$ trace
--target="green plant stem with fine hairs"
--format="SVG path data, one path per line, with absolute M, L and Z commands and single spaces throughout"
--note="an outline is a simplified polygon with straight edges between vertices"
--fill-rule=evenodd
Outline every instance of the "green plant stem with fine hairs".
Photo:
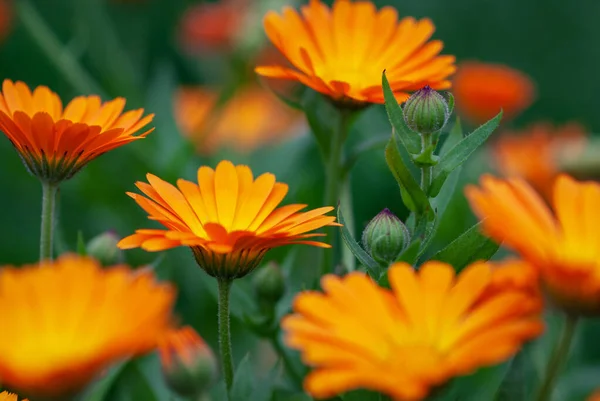
M 564 325 L 557 344 L 553 352 L 545 373 L 544 378 L 536 399 L 538 401 L 549 401 L 551 398 L 553 389 L 560 372 L 566 361 L 575 332 L 578 321 L 578 317 L 571 315 L 567 315 L 565 319 Z
M 422 173 L 421 178 L 421 187 L 423 191 L 427 194 L 431 185 L 432 179 L 433 166 L 425 166 L 421 168 Z M 428 147 L 432 145 L 432 139 L 433 139 L 431 134 L 421 134 L 422 142 L 422 151 L 425 151 Z
M 229 306 L 230 290 L 232 283 L 232 281 L 228 279 L 218 279 L 218 290 L 219 294 L 218 303 L 218 320 L 219 344 L 223 374 L 225 381 L 229 400 L 229 392 L 232 386 L 234 377 L 231 342 L 230 327 L 230 315 Z
M 55 206 L 56 194 L 58 190 L 58 185 L 44 182 L 42 184 L 42 209 L 41 224 L 40 247 L 40 261 L 53 259 L 53 236 L 55 213 Z

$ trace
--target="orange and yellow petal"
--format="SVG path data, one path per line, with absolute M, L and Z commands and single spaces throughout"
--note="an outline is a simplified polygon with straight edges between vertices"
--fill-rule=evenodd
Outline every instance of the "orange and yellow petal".
M 449 76 L 455 72 L 454 56 L 439 56 L 444 44 L 438 40 L 429 41 L 436 27 L 429 19 L 417 20 L 411 17 L 399 18 L 396 10 L 388 6 L 378 9 L 369 1 L 336 0 L 331 8 L 319 0 L 312 0 L 298 11 L 286 6 L 281 13 L 269 12 L 264 19 L 265 32 L 273 45 L 284 55 L 292 66 L 278 65 L 258 66 L 256 72 L 263 76 L 297 81 L 342 103 L 353 104 L 384 103 L 381 85 L 381 74 L 386 69 L 388 79 L 398 101 L 405 101 L 410 92 L 427 85 L 435 89 L 446 89 L 450 87 Z
M 0 333 L 0 374 L 3 384 L 29 395 L 40 397 L 66 397 L 80 390 L 112 364 L 127 357 L 139 355 L 154 349 L 171 324 L 171 311 L 176 295 L 169 285 L 157 284 L 151 272 L 133 272 L 123 265 L 105 269 L 95 260 L 74 255 L 65 255 L 53 262 L 16 268 L 6 267 L 0 273 L 0 306 L 6 326 L 11 328 Z
M 19 401 L 19 398 L 17 394 L 10 393 L 6 391 L 2 391 L 4 392 L 0 393 L 0 401 Z M 27 401 L 29 400 L 24 399 L 21 401 Z

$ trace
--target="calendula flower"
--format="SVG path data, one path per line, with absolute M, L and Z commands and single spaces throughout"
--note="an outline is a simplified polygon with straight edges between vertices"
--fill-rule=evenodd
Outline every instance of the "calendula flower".
M 329 274 L 320 280 L 324 293 L 308 290 L 298 295 L 293 303 L 294 314 L 284 318 L 282 325 L 285 331 L 285 340 L 289 346 L 300 350 L 304 362 L 316 368 L 304 380 L 305 390 L 316 399 L 328 398 L 353 389 L 364 388 L 387 394 L 395 400 L 419 400 L 425 398 L 432 389 L 442 385 L 454 377 L 471 373 L 481 367 L 500 363 L 516 353 L 524 342 L 538 336 L 544 328 L 540 317 L 541 303 L 539 299 L 510 286 L 496 289 L 490 294 L 493 284 L 493 270 L 489 264 L 480 262 L 467 267 L 457 276 L 452 266 L 441 262 L 432 261 L 424 264 L 418 271 L 404 263 L 396 263 L 389 268 L 391 290 L 383 289 L 363 273 L 353 272 L 342 278 Z
M 523 131 L 503 133 L 492 146 L 492 152 L 497 168 L 504 177 L 519 177 L 524 179 L 546 198 L 550 199 L 554 180 L 560 172 L 560 163 L 563 159 L 576 157 L 583 149 L 585 141 L 585 130 L 577 123 L 564 124 L 564 126 L 554 127 L 546 123 L 536 123 Z
M 598 205 L 600 205 L 600 185 L 593 182 L 578 182 L 565 175 L 559 175 L 555 182 L 553 190 L 553 205 L 555 214 L 553 215 L 540 196 L 523 179 L 512 179 L 502 180 L 486 175 L 481 178 L 480 186 L 469 186 L 466 190 L 466 194 L 474 211 L 482 220 L 484 232 L 492 238 L 518 253 L 521 257 L 537 269 L 542 287 L 548 297 L 555 305 L 572 314 L 579 315 L 600 315 L 600 230 L 598 226 Z
M 335 0 L 332 9 L 319 0 L 311 0 L 309 4 L 302 7 L 300 13 L 289 7 L 284 8 L 282 15 L 269 11 L 264 20 L 265 31 L 271 42 L 284 54 L 295 69 L 282 65 L 262 66 L 255 69 L 259 75 L 297 81 L 339 102 L 355 104 L 384 103 L 381 82 L 382 72 L 386 70 L 388 79 L 398 101 L 402 102 L 409 97 L 409 92 L 417 90 L 427 85 L 435 89 L 446 89 L 450 87 L 449 76 L 455 71 L 454 56 L 439 56 L 444 44 L 439 40 L 428 41 L 436 28 L 429 19 L 416 20 L 410 16 L 399 20 L 396 9 L 388 6 L 379 10 L 369 1 Z
M 600 390 L 596 390 L 595 392 L 590 395 L 587 399 L 587 401 L 600 401 Z
M 160 251 L 179 246 L 190 246 L 199 265 L 210 275 L 222 279 L 231 279 L 244 276 L 255 268 L 269 249 L 288 244 L 306 244 L 321 247 L 330 245 L 310 239 L 324 234 L 307 233 L 329 225 L 335 225 L 335 217 L 325 215 L 334 207 L 324 207 L 306 212 L 299 212 L 307 205 L 293 204 L 277 208 L 287 193 L 288 185 L 277 182 L 274 174 L 266 173 L 254 179 L 250 167 L 242 165 L 234 166 L 230 161 L 221 161 L 215 170 L 204 165 L 198 169 L 198 184 L 181 179 L 177 181 L 176 187 L 151 174 L 146 175 L 149 183 L 137 182 L 137 186 L 146 196 L 133 193 L 128 193 L 149 215 L 150 219 L 160 221 L 168 230 L 152 229 L 142 229 L 120 241 L 118 246 L 124 249 L 140 247 L 148 251 Z
M 0 401 L 19 401 L 18 395 L 10 393 L 6 391 L 5 391 L 1 393 L 0 394 Z M 21 401 L 29 401 L 25 399 Z
M 476 62 L 464 62 L 459 65 L 458 70 L 453 79 L 452 86 L 457 108 L 459 115 L 474 124 L 481 124 L 494 117 L 503 109 L 503 120 L 512 119 L 532 104 L 535 93 L 533 82 L 528 76 L 521 72 L 504 65 Z
M 0 309 L 5 329 L 0 331 L 0 375 L 3 385 L 38 399 L 65 399 L 79 391 L 114 362 L 152 350 L 169 328 L 175 293 L 169 285 L 157 284 L 151 272 L 133 272 L 123 264 L 105 270 L 93 259 L 67 254 L 54 261 L 19 268 L 5 267 L 0 271 Z
M 44 86 L 38 86 L 32 93 L 25 83 L 4 80 L 0 97 L 0 128 L 12 143 L 30 172 L 43 181 L 54 184 L 70 178 L 91 160 L 108 151 L 146 136 L 152 129 L 136 136 L 134 135 L 152 121 L 153 115 L 143 116 L 144 110 L 140 109 L 123 113 L 126 99 L 120 98 L 103 103 L 98 96 L 76 97 L 64 108 L 58 95 Z
M 217 106 L 219 96 L 218 92 L 207 88 L 197 87 L 188 87 L 180 89 L 176 94 L 175 103 L 175 113 L 176 119 L 183 133 L 192 140 L 200 153 L 209 154 L 222 147 L 230 147 L 242 153 L 250 152 L 263 145 L 276 143 L 291 136 L 298 131 L 292 126 L 299 123 L 299 114 L 283 104 L 270 92 L 255 85 L 241 88 L 227 103 L 220 107 Z

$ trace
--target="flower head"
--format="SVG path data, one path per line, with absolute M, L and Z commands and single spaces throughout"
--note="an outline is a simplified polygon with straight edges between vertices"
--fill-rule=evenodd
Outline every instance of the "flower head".
M 294 204 L 276 208 L 288 192 L 288 185 L 277 182 L 273 174 L 265 173 L 255 179 L 249 167 L 242 165 L 234 166 L 230 161 L 221 161 L 215 170 L 204 165 L 198 169 L 198 184 L 181 179 L 177 181 L 176 187 L 151 174 L 146 175 L 149 183 L 138 182 L 137 186 L 146 196 L 133 193 L 128 193 L 149 215 L 150 219 L 160 221 L 168 230 L 152 229 L 142 229 L 120 241 L 118 246 L 124 249 L 140 247 L 148 251 L 159 251 L 179 246 L 190 246 L 198 263 L 208 274 L 218 278 L 231 279 L 244 276 L 255 268 L 269 249 L 288 244 L 307 244 L 322 247 L 330 247 L 324 243 L 310 240 L 325 234 L 307 233 L 325 226 L 334 225 L 335 217 L 325 215 L 334 207 L 324 207 L 306 212 L 300 212 L 306 205 Z
M 188 326 L 178 329 L 173 329 L 160 340 L 159 351 L 163 374 L 170 388 L 181 396 L 197 396 L 207 390 L 216 379 L 218 370 L 217 361 L 212 351 L 193 328 Z
M 500 180 L 490 176 L 483 176 L 479 187 L 471 186 L 467 187 L 466 194 L 474 211 L 483 221 L 483 229 L 486 234 L 516 252 L 529 263 L 535 267 L 538 272 L 543 289 L 554 304 L 572 314 L 589 315 L 600 315 L 600 230 L 598 226 L 598 205 L 600 205 L 600 184 L 589 182 L 578 182 L 565 175 L 561 175 L 555 180 L 553 196 L 554 215 L 535 191 L 521 179 Z
M 382 288 L 362 273 L 352 273 L 342 278 L 331 275 L 325 276 L 321 282 L 325 293 L 307 291 L 297 296 L 293 306 L 295 313 L 282 321 L 287 345 L 300 350 L 304 361 L 317 368 L 305 378 L 304 387 L 315 398 L 326 398 L 357 388 L 365 388 L 389 394 L 394 400 L 413 400 L 425 398 L 430 390 L 445 383 L 453 377 L 468 374 L 481 367 L 500 363 L 516 353 L 524 342 L 538 336 L 543 328 L 540 316 L 541 301 L 514 287 L 495 288 L 493 293 L 487 293 L 492 289 L 494 273 L 489 263 L 476 263 L 467 267 L 457 277 L 452 266 L 433 261 L 424 264 L 418 271 L 404 263 L 396 263 L 390 267 L 388 275 L 392 290 Z
M 6 391 L 0 393 L 0 401 L 19 401 L 19 399 L 18 395 L 10 393 Z M 21 401 L 29 401 L 25 399 Z
M 579 124 L 573 123 L 558 127 L 543 123 L 538 123 L 521 132 L 506 132 L 497 139 L 492 148 L 495 164 L 502 175 L 506 177 L 519 177 L 524 179 L 546 198 L 550 199 L 554 180 L 559 173 L 561 160 L 574 157 L 582 151 L 585 140 L 585 131 Z
M 104 269 L 93 259 L 67 254 L 52 262 L 18 268 L 6 267 L 0 271 L 0 308 L 5 329 L 0 331 L 0 375 L 3 384 L 25 394 L 41 398 L 55 398 L 66 397 L 80 390 L 111 364 L 119 360 L 150 351 L 169 327 L 175 293 L 170 286 L 156 283 L 151 273 L 133 273 L 124 265 Z
M 441 41 L 428 41 L 435 30 L 433 23 L 428 19 L 416 20 L 410 16 L 399 20 L 397 12 L 393 7 L 384 7 L 378 11 L 371 1 L 336 0 L 331 8 L 319 0 L 311 0 L 309 4 L 302 7 L 300 13 L 287 6 L 281 15 L 269 11 L 264 20 L 265 31 L 271 42 L 284 54 L 295 69 L 280 65 L 258 67 L 256 71 L 259 75 L 297 81 L 341 103 L 384 103 L 381 81 L 382 72 L 387 69 L 387 77 L 398 101 L 402 102 L 409 97 L 408 92 L 418 90 L 427 84 L 435 89 L 446 89 L 451 87 L 447 77 L 455 71 L 454 56 L 438 56 L 444 46 Z
M 70 178 L 91 160 L 108 151 L 144 137 L 153 130 L 151 129 L 140 135 L 133 135 L 152 121 L 153 115 L 143 116 L 144 110 L 140 109 L 122 113 L 125 105 L 125 99 L 119 98 L 103 103 L 98 96 L 78 97 L 72 100 L 64 109 L 61 101 L 57 95 L 44 86 L 37 87 L 32 93 L 25 83 L 4 80 L 0 97 L 0 128 L 12 143 L 21 157 L 28 170 L 35 176 L 46 182 L 56 183 Z
M 378 262 L 387 266 L 393 262 L 410 243 L 410 234 L 407 228 L 401 220 L 388 209 L 386 207 L 370 221 L 365 228 L 362 235 L 362 240 L 363 248 Z
M 223 107 L 218 107 L 219 94 L 215 91 L 200 87 L 190 87 L 179 90 L 176 95 L 175 104 L 175 113 L 177 121 L 183 133 L 191 139 L 200 153 L 209 154 L 222 147 L 228 146 L 240 152 L 249 152 L 261 146 L 278 142 L 283 139 L 293 134 L 293 126 L 299 122 L 299 114 L 281 103 L 272 93 L 256 85 L 242 88 Z
M 521 72 L 500 64 L 492 64 L 476 62 L 464 62 L 459 65 L 458 70 L 452 81 L 453 93 L 459 115 L 475 124 L 481 124 L 492 118 L 503 110 L 503 120 L 511 119 L 523 111 L 533 102 L 535 93 L 533 82 L 528 76 Z

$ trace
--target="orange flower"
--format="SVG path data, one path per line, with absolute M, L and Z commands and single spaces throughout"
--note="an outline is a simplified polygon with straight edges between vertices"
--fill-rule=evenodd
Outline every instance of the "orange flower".
M 200 152 L 209 154 L 224 146 L 230 146 L 240 152 L 249 152 L 263 145 L 273 143 L 293 134 L 293 125 L 300 122 L 298 113 L 282 104 L 273 94 L 257 86 L 250 86 L 240 90 L 221 109 L 217 106 L 219 94 L 215 91 L 199 87 L 191 87 L 180 89 L 176 95 L 175 104 L 175 115 L 181 129 L 196 145 Z
M 600 390 L 597 390 L 587 398 L 587 401 L 600 401 Z
M 508 132 L 499 137 L 492 149 L 494 158 L 497 166 L 502 175 L 506 177 L 519 177 L 524 179 L 546 198 L 550 200 L 553 181 L 560 172 L 560 161 L 567 157 L 573 157 L 584 149 L 585 131 L 578 123 L 572 123 L 555 128 L 545 123 L 538 123 L 521 132 Z
M 159 345 L 159 351 L 163 374 L 171 389 L 180 395 L 190 397 L 200 394 L 206 390 L 216 379 L 218 369 L 216 359 L 212 351 L 193 328 L 188 326 L 171 330 L 161 341 Z
M 534 98 L 534 86 L 532 80 L 526 75 L 521 72 L 499 64 L 492 64 L 476 62 L 464 62 L 459 65 L 458 71 L 453 80 L 453 94 L 455 98 L 457 109 L 460 115 L 474 124 L 482 124 L 503 110 L 503 120 L 511 119 L 530 106 Z
M 143 109 L 122 113 L 126 101 L 121 97 L 103 104 L 98 96 L 78 97 L 74 99 L 63 109 L 62 102 L 56 94 L 44 86 L 39 86 L 32 93 L 25 83 L 4 80 L 0 97 L 0 128 L 16 148 L 28 170 L 35 176 L 46 182 L 56 183 L 70 178 L 91 160 L 108 151 L 146 136 L 152 129 L 140 135 L 133 135 L 152 121 L 153 115 L 143 116 Z
M 266 16 L 264 22 L 266 33 L 272 43 L 284 54 L 296 70 L 280 65 L 258 67 L 255 72 L 264 76 L 297 81 L 342 103 L 384 103 L 381 85 L 382 72 L 387 69 L 387 77 L 398 101 L 402 102 L 409 97 L 408 93 L 428 85 L 435 89 L 448 89 L 451 83 L 446 79 L 455 71 L 454 56 L 438 56 L 444 44 L 440 41 L 428 41 L 435 29 L 433 24 L 428 18 L 417 21 L 410 16 L 398 21 L 397 11 L 390 6 L 377 10 L 370 1 L 335 0 L 332 10 L 319 0 L 312 0 L 299 12 L 286 6 L 282 15 L 270 11 Z
M 18 401 L 18 396 L 15 394 L 10 393 L 6 391 L 0 393 L 0 401 Z M 25 399 L 21 401 L 29 401 Z
M 5 329 L 0 331 L 0 376 L 4 385 L 35 397 L 62 399 L 80 390 L 111 364 L 121 359 L 147 352 L 156 347 L 158 340 L 168 330 L 175 293 L 170 286 L 157 284 L 150 272 L 132 272 L 123 265 L 104 270 L 96 260 L 67 254 L 52 262 L 15 268 L 5 267 L 0 273 L 0 308 Z
M 481 177 L 481 187 L 469 186 L 465 191 L 474 211 L 483 221 L 484 232 L 492 238 L 512 249 L 538 270 L 542 287 L 554 304 L 570 313 L 580 315 L 596 315 L 600 313 L 600 232 L 598 228 L 600 197 L 600 184 L 589 182 L 578 182 L 565 175 L 560 175 L 555 181 L 553 194 L 554 216 L 539 195 L 521 179 L 500 180 L 490 176 Z
M 328 398 L 356 388 L 366 388 L 387 394 L 395 400 L 417 400 L 425 398 L 430 390 L 443 384 L 454 377 L 471 373 L 481 367 L 500 363 L 516 353 L 524 342 L 538 336 L 544 328 L 540 317 L 541 303 L 539 299 L 512 287 L 507 287 L 487 297 L 487 292 L 493 284 L 493 274 L 489 263 L 476 263 L 467 267 L 457 277 L 452 265 L 430 260 L 417 271 L 406 263 L 396 263 L 390 267 L 388 275 L 392 290 L 382 288 L 365 275 L 355 272 L 343 277 L 327 275 L 321 281 L 325 294 L 309 291 L 297 295 L 293 305 L 295 314 L 284 318 L 282 326 L 286 332 L 286 341 L 289 346 L 301 350 L 304 362 L 317 368 L 305 378 L 304 387 L 315 398 Z
M 8 35 L 12 27 L 13 13 L 12 0 L 0 0 L 0 41 L 4 40 Z
M 151 217 L 164 225 L 168 230 L 142 229 L 120 241 L 118 246 L 124 249 L 140 247 L 148 251 L 160 251 L 179 246 L 190 246 L 199 265 L 210 275 L 222 279 L 230 279 L 242 277 L 254 269 L 269 249 L 289 244 L 305 244 L 323 247 L 331 247 L 325 243 L 309 240 L 325 234 L 307 233 L 329 225 L 336 225 L 334 216 L 325 216 L 334 207 L 324 207 L 306 212 L 298 212 L 307 205 L 294 204 L 276 208 L 288 192 L 288 185 L 277 182 L 274 174 L 264 173 L 255 180 L 249 167 L 242 165 L 234 166 L 230 161 L 221 161 L 215 170 L 204 165 L 198 169 L 198 184 L 181 179 L 177 181 L 178 188 L 151 174 L 147 175 L 149 184 L 141 182 L 135 184 L 147 197 L 132 193 L 128 193 Z

